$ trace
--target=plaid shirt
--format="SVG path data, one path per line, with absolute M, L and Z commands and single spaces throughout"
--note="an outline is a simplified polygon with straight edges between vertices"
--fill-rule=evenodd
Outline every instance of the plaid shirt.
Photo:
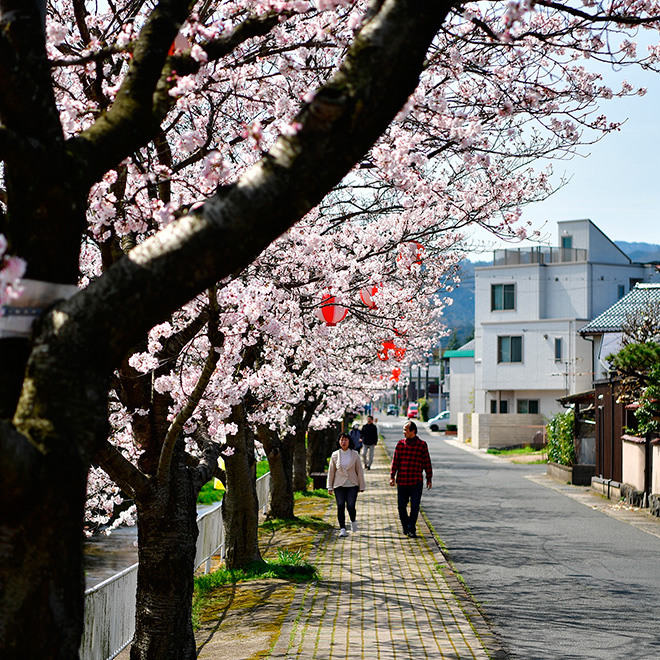
M 408 486 L 423 482 L 423 470 L 426 474 L 427 483 L 432 481 L 433 472 L 427 444 L 416 436 L 411 440 L 401 439 L 397 444 L 392 462 L 390 479 L 396 479 L 397 485 Z

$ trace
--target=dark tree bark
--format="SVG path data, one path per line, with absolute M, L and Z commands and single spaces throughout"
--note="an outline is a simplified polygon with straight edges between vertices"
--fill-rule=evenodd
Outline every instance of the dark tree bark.
M 337 447 L 337 439 L 341 431 L 339 424 L 334 424 L 324 429 L 318 430 L 310 429 L 308 432 L 308 469 L 310 473 L 315 472 L 319 473 L 325 471 L 328 459 Z
M 283 442 L 276 432 L 264 426 L 259 426 L 258 431 L 258 437 L 265 449 L 269 465 L 270 475 L 270 494 L 268 514 L 270 518 L 292 519 L 294 515 L 293 462 L 293 453 L 291 444 Z
M 183 442 L 180 438 L 176 447 L 167 488 L 153 487 L 148 497 L 136 497 L 138 512 L 138 579 L 136 601 L 136 629 L 130 652 L 130 660 L 145 660 L 157 658 L 170 658 L 174 660 L 192 660 L 197 656 L 192 624 L 192 603 L 194 563 L 198 535 L 196 501 L 199 490 L 194 473 L 186 464 Z
M 227 444 L 234 449 L 234 454 L 225 458 L 226 484 L 226 491 L 222 501 L 223 522 L 225 527 L 226 551 L 225 561 L 228 568 L 240 568 L 254 562 L 262 561 L 258 544 L 258 526 L 259 514 L 255 481 L 254 454 L 254 439 L 246 423 L 243 405 L 234 408 L 233 420 L 239 425 L 237 435 L 227 439 Z
M 296 405 L 290 421 L 290 425 L 295 426 L 295 431 L 291 438 L 293 442 L 294 449 L 293 468 L 293 487 L 294 491 L 305 491 L 307 488 L 307 478 L 311 473 L 307 468 L 307 436 L 309 425 L 314 413 L 320 402 L 321 398 L 310 398 Z
M 306 465 L 307 461 L 306 442 L 306 428 L 303 423 L 304 404 L 298 404 L 295 408 L 289 422 L 296 430 L 284 440 L 293 444 L 293 491 L 305 491 L 307 488 L 307 474 Z

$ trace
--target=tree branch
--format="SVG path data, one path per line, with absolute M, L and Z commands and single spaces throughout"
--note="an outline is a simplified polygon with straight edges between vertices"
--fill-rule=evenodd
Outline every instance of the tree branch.
M 127 459 L 121 453 L 121 452 L 107 441 L 99 448 L 94 458 L 98 464 L 122 490 L 132 498 L 143 497 L 150 489 L 150 480 L 136 467 Z
M 208 331 L 210 343 L 209 351 L 201 374 L 192 393 L 188 398 L 185 405 L 179 412 L 168 430 L 162 446 L 157 475 L 159 482 L 166 483 L 169 478 L 171 462 L 176 442 L 185 424 L 189 420 L 200 401 L 213 374 L 219 358 L 219 348 L 221 347 L 223 338 L 217 330 L 219 313 L 215 286 L 208 291 L 209 300 Z

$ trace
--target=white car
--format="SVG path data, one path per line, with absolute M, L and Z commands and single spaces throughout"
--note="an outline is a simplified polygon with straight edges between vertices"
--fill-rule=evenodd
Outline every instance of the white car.
M 450 414 L 448 410 L 442 412 L 438 415 L 432 418 L 427 422 L 429 430 L 434 431 L 445 431 L 447 425 L 449 421 L 449 416 Z

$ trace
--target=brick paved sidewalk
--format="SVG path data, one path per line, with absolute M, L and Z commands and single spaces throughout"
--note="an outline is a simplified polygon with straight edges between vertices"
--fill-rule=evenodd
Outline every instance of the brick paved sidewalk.
M 447 563 L 423 517 L 418 521 L 418 538 L 410 539 L 402 535 L 396 507 L 396 489 L 389 486 L 389 458 L 382 446 L 378 444 L 372 469 L 366 473 L 367 490 L 358 497 L 357 512 L 359 531 L 339 538 L 334 507 L 328 519 L 334 526 L 333 530 L 319 535 L 311 560 L 320 571 L 321 579 L 315 583 L 299 585 L 279 638 L 270 657 L 278 659 L 358 660 L 484 659 L 501 656 L 490 630 Z

